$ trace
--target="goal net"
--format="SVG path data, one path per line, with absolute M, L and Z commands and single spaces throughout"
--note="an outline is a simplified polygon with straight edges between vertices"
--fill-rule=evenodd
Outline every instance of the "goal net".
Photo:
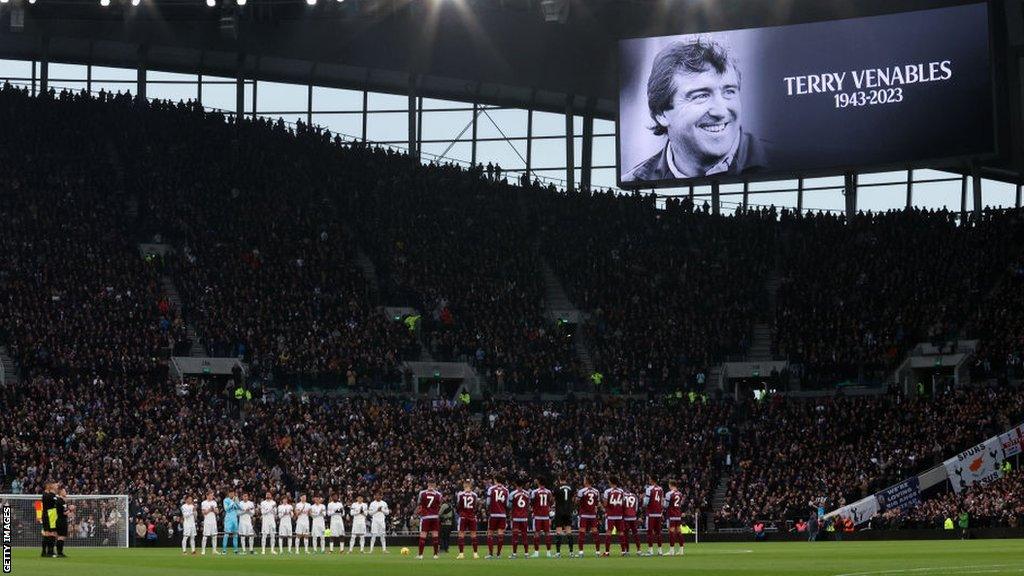
M 66 540 L 68 547 L 94 546 L 99 547 L 127 547 L 129 539 L 129 508 L 127 495 L 68 495 L 68 534 Z M 10 508 L 12 542 L 13 546 L 37 546 L 41 543 L 42 513 L 41 494 L 0 494 L 0 505 Z

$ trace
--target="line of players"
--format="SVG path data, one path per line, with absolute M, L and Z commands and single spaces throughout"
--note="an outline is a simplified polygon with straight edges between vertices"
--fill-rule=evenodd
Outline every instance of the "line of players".
M 535 486 L 529 490 L 518 480 L 510 491 L 496 476 L 487 487 L 484 500 L 475 492 L 471 480 L 464 481 L 463 488 L 455 497 L 459 553 L 457 559 L 465 559 L 465 538 L 469 534 L 474 558 L 479 558 L 477 537 L 478 519 L 482 504 L 487 520 L 486 533 L 487 559 L 501 557 L 506 528 L 511 529 L 512 559 L 517 558 L 518 546 L 522 544 L 524 557 L 529 557 L 529 534 L 533 534 L 534 558 L 539 557 L 540 541 L 544 536 L 547 557 L 552 557 L 552 524 L 554 528 L 556 552 L 553 557 L 560 557 L 563 538 L 567 543 L 570 557 L 583 557 L 588 533 L 592 538 L 596 556 L 609 557 L 613 537 L 618 535 L 621 555 L 629 555 L 630 536 L 635 543 L 637 556 L 663 555 L 662 540 L 662 520 L 667 520 L 669 556 L 684 555 L 682 497 L 675 481 L 669 481 L 669 491 L 665 493 L 655 478 L 649 478 L 641 498 L 613 478 L 608 478 L 608 488 L 601 493 L 585 477 L 582 488 L 575 492 L 562 475 L 554 491 L 547 488 L 541 478 L 535 479 Z M 433 558 L 438 558 L 441 503 L 445 498 L 433 482 L 417 496 L 420 529 L 417 559 L 422 559 L 427 537 L 433 538 Z M 647 552 L 643 554 L 638 527 L 641 511 L 646 519 Z M 574 552 L 572 517 L 574 510 L 578 513 L 578 552 Z M 599 514 L 602 510 L 605 518 L 604 549 L 602 553 L 599 529 Z
M 379 538 L 382 551 L 387 555 L 386 529 L 385 520 L 391 511 L 379 492 L 369 504 L 360 496 L 347 507 L 337 494 L 332 494 L 326 506 L 321 496 L 315 496 L 311 504 L 304 493 L 293 506 L 286 494 L 278 503 L 269 491 L 257 507 L 246 492 L 239 501 L 234 490 L 229 490 L 223 501 L 223 552 L 217 551 L 216 540 L 219 533 L 217 519 L 219 507 L 213 491 L 209 491 L 200 505 L 203 521 L 201 544 L 201 554 L 205 555 L 208 538 L 214 555 L 226 554 L 230 536 L 234 553 L 239 554 L 238 543 L 241 536 L 242 553 L 254 554 L 253 539 L 255 535 L 253 520 L 258 509 L 262 537 L 261 554 L 266 554 L 268 542 L 271 554 L 286 553 L 300 554 L 300 541 L 306 554 L 311 554 L 309 544 L 312 539 L 314 553 L 333 553 L 337 542 L 339 553 L 345 552 L 344 536 L 345 532 L 344 516 L 347 508 L 351 519 L 349 553 L 354 550 L 357 536 L 360 553 L 364 553 L 367 533 L 367 517 L 370 518 L 370 554 Z M 183 524 L 182 553 L 196 554 L 196 509 L 191 496 L 186 496 L 181 507 Z

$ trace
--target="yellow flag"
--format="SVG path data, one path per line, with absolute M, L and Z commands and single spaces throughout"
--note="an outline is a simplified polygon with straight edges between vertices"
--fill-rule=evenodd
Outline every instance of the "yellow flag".
M 617 533 L 617 527 L 614 527 L 613 525 L 612 531 L 612 535 L 616 535 Z

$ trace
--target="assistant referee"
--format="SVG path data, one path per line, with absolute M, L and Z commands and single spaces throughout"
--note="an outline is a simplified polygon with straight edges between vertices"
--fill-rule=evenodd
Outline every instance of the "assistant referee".
M 44 491 L 41 498 L 42 508 L 41 520 L 42 524 L 41 535 L 42 533 L 42 548 L 41 557 L 55 557 L 55 544 L 56 540 L 58 515 L 57 508 L 56 483 L 52 482 L 47 482 L 44 487 Z
M 55 498 L 57 515 L 56 526 L 56 553 L 54 557 L 65 558 L 64 549 L 65 541 L 68 535 L 68 514 L 67 493 L 64 488 L 59 488 L 58 492 Z

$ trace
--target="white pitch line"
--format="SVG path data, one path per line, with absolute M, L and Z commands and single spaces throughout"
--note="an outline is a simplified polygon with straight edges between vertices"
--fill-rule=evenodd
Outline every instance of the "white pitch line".
M 1024 566 L 1009 564 L 1001 565 L 975 565 L 947 566 L 920 568 L 898 569 L 837 574 L 833 576 L 875 576 L 891 574 L 938 573 L 975 574 L 1006 572 L 1024 572 Z M 1011 570 L 1003 570 L 1006 568 L 1011 568 Z

